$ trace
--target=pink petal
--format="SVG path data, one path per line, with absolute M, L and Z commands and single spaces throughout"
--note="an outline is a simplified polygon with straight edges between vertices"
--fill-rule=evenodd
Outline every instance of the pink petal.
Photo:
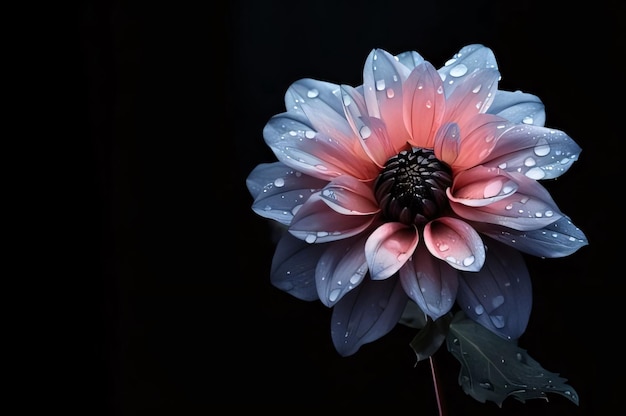
M 431 254 L 437 258 L 443 260 L 456 269 L 464 271 L 479 271 L 485 262 L 485 250 L 484 245 L 478 233 L 464 221 L 455 218 L 447 217 L 441 217 L 427 224 L 424 229 L 424 240 L 427 247 Z
M 359 285 L 368 271 L 364 248 L 366 238 L 363 236 L 359 238 L 351 238 L 334 242 L 329 245 L 322 255 L 317 265 L 315 273 L 315 278 L 318 295 L 323 304 L 329 307 L 333 306 L 347 293 Z
M 363 97 L 354 88 L 347 86 L 342 86 L 342 91 L 345 114 L 353 130 L 355 137 L 358 137 L 363 150 L 378 167 L 382 168 L 390 157 L 398 153 L 401 147 L 406 145 L 406 140 L 401 141 L 397 148 L 393 144 L 384 124 L 380 119 L 368 116 Z
M 452 122 L 448 122 L 441 126 L 437 132 L 434 141 L 434 152 L 436 157 L 440 160 L 451 166 L 453 165 L 459 154 L 460 142 L 460 133 L 458 124 Z
M 393 146 L 397 154 L 409 139 L 408 133 L 404 127 L 402 116 L 403 90 L 402 83 L 408 76 L 410 72 L 405 66 L 400 64 L 392 55 L 381 49 L 374 49 L 367 57 L 363 73 L 363 89 L 369 115 L 370 116 L 384 121 L 389 138 L 393 141 Z
M 319 193 L 314 193 L 298 211 L 295 215 L 289 228 L 289 232 L 296 237 L 309 243 L 320 243 L 338 240 L 353 236 L 360 233 L 369 227 L 376 217 L 375 215 L 343 215 L 330 208 L 321 197 Z
M 266 142 L 278 159 L 286 165 L 311 176 L 325 180 L 329 180 L 342 174 L 348 174 L 364 180 L 375 178 L 380 170 L 369 158 L 362 149 L 356 137 L 349 139 L 336 136 L 331 139 L 316 131 L 306 119 L 301 119 L 294 113 L 282 113 L 271 118 L 264 127 L 263 134 Z
M 480 69 L 468 75 L 463 81 L 447 98 L 445 119 L 455 122 L 462 126 L 468 122 L 471 118 L 480 113 L 484 113 L 489 106 L 497 89 L 497 82 L 500 75 L 496 69 Z
M 371 185 L 366 184 L 348 175 L 343 175 L 336 178 L 325 186 L 321 191 L 320 195 L 326 204 L 338 213 L 348 215 L 369 215 L 379 213 L 380 209 L 373 193 Z
M 510 196 L 517 191 L 518 187 L 517 183 L 506 172 L 496 168 L 487 168 L 483 166 L 479 166 L 462 172 L 455 176 L 452 187 L 446 190 L 449 199 L 467 206 L 474 207 L 486 206 Z
M 413 253 L 418 243 L 419 239 L 417 229 L 413 226 L 409 226 L 396 222 L 390 222 L 382 225 L 373 232 L 368 239 L 365 245 L 365 252 L 371 276 L 375 280 L 385 279 L 391 276 L 401 268 Z
M 408 296 L 429 316 L 434 320 L 444 315 L 451 309 L 455 302 L 458 285 L 458 270 L 432 256 L 424 244 L 419 244 L 412 257 L 399 271 L 399 276 L 403 287 Z
M 434 148 L 434 137 L 442 121 L 446 106 L 441 78 L 435 69 L 429 62 L 425 62 L 415 67 L 405 82 L 403 89 L 403 106 L 404 124 L 411 137 L 410 144 L 416 147 Z
M 450 198 L 450 205 L 454 212 L 461 217 L 473 221 L 496 224 L 522 231 L 534 230 L 545 227 L 561 218 L 562 214 L 546 189 L 538 182 L 516 173 L 509 173 L 510 178 L 514 180 L 518 187 L 516 192 L 502 199 L 485 206 L 470 207 Z
M 463 125 L 461 129 L 461 136 L 460 149 L 457 157 L 451 165 L 453 169 L 457 171 L 467 169 L 478 165 L 488 158 L 496 144 L 500 136 L 505 133 L 508 129 L 512 128 L 512 124 L 497 116 L 489 114 L 477 114 L 468 122 Z

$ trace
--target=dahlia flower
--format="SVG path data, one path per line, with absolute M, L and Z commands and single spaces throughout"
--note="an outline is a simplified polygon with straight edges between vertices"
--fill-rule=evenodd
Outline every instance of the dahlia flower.
M 541 100 L 533 94 L 498 90 L 500 75 L 493 52 L 481 44 L 465 46 L 438 70 L 414 50 L 394 56 L 383 49 L 373 49 L 364 61 L 363 84 L 355 87 L 306 78 L 292 83 L 285 96 L 286 111 L 270 118 L 262 134 L 278 161 L 258 164 L 248 176 L 246 185 L 254 200 L 251 208 L 259 215 L 275 221 L 287 230 L 278 241 L 269 276 L 273 285 L 304 301 L 318 300 L 332 309 L 331 334 L 333 344 L 341 356 L 354 355 L 360 347 L 385 335 L 402 320 L 408 305 L 417 305 L 426 321 L 437 321 L 455 308 L 503 340 L 517 340 L 527 327 L 532 303 L 531 282 L 522 254 L 551 258 L 567 256 L 588 243 L 586 237 L 557 205 L 541 181 L 557 178 L 569 169 L 582 150 L 565 132 L 545 127 L 545 112 Z

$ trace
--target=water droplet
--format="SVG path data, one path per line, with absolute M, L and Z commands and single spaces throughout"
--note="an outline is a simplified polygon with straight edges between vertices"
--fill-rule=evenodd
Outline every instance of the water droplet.
M 371 136 L 371 131 L 369 127 L 367 126 L 362 126 L 359 132 L 362 138 L 365 139 L 366 139 Z
M 480 382 L 479 385 L 482 389 L 483 388 L 487 390 L 494 390 L 494 386 L 489 382 Z
M 316 132 L 311 130 L 307 130 L 305 133 L 305 137 L 309 139 L 315 138 Z
M 444 92 L 442 85 L 441 87 L 440 85 L 437 89 L 437 93 L 439 94 L 443 94 Z
M 529 157 L 525 159 L 524 164 L 524 165 L 528 167 L 535 166 L 536 164 L 535 158 Z
M 310 244 L 314 243 L 317 239 L 317 236 L 314 234 L 310 234 L 306 236 L 305 241 Z
M 532 179 L 539 180 L 545 177 L 546 173 L 541 168 L 537 167 L 533 167 L 527 171 L 525 175 L 530 178 Z
M 534 121 L 532 117 L 531 116 L 527 116 L 523 118 L 522 123 L 532 125 Z
M 339 289 L 335 289 L 331 291 L 329 295 L 329 300 L 332 302 L 334 302 L 339 296 L 341 292 L 341 290 Z
M 550 147 L 546 140 L 545 139 L 541 139 L 538 145 L 534 147 L 533 152 L 538 156 L 545 156 L 549 154 L 550 152 Z
M 383 79 L 381 79 L 376 81 L 376 89 L 379 91 L 381 91 L 385 89 L 385 80 Z
M 484 313 L 484 309 L 482 305 L 479 304 L 475 306 L 474 310 L 477 315 L 482 315 Z
M 395 96 L 395 93 L 393 89 L 392 88 L 388 88 L 386 92 L 387 98 L 391 99 L 392 98 Z
M 471 255 L 467 257 L 463 260 L 463 264 L 466 268 L 475 262 L 475 257 L 472 255 Z
M 314 89 L 310 89 L 307 93 L 307 97 L 311 98 L 315 98 L 319 96 L 319 91 L 317 89 L 313 88 Z
M 425 104 L 428 109 L 429 107 L 429 110 L 432 106 L 432 102 L 429 100 L 427 100 L 426 104 Z
M 283 187 L 285 184 L 285 182 L 283 178 L 278 178 L 274 180 L 274 185 L 277 187 Z
M 501 295 L 497 295 L 499 296 L 495 296 L 492 300 L 492 305 L 494 308 L 494 309 L 500 306 L 504 303 L 504 297 Z
M 468 70 L 467 66 L 461 63 L 453 68 L 449 71 L 449 74 L 454 77 L 460 77 L 466 74 Z
M 449 248 L 449 246 L 445 243 L 438 243 L 437 246 L 439 250 L 439 251 L 444 252 L 448 250 Z

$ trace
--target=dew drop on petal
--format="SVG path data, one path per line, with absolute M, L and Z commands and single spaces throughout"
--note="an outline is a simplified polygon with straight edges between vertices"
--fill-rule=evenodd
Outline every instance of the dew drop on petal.
M 392 98 L 395 96 L 395 93 L 393 89 L 389 88 L 390 89 L 387 89 L 386 93 L 387 97 L 391 99 Z
M 475 262 L 475 257 L 472 255 L 467 257 L 463 260 L 463 264 L 466 268 L 467 267 L 471 265 Z
M 285 182 L 283 178 L 278 178 L 274 180 L 274 185 L 277 187 L 283 187 L 285 184 Z
M 550 152 L 550 148 L 549 144 L 544 140 L 546 139 L 541 139 L 539 144 L 533 148 L 534 152 L 537 156 L 545 156 L 549 154 Z
M 533 124 L 534 121 L 532 117 L 528 116 L 527 116 L 523 118 L 522 123 L 527 124 Z
M 332 302 L 334 302 L 338 297 L 341 292 L 341 290 L 339 289 L 335 289 L 331 291 L 329 295 L 329 300 Z
M 482 305 L 481 306 L 480 304 L 475 306 L 474 310 L 477 315 L 482 315 L 484 313 L 484 309 Z
M 504 297 L 501 295 L 497 295 L 499 296 L 495 296 L 492 300 L 492 305 L 494 308 L 494 309 L 500 306 L 504 303 Z
M 381 79 L 376 81 L 376 89 L 379 91 L 381 91 L 385 89 L 385 83 L 384 79 Z
M 366 139 L 371 136 L 371 131 L 369 127 L 367 126 L 362 126 L 359 132 L 362 138 L 365 139 Z
M 317 236 L 314 234 L 310 234 L 306 236 L 305 241 L 310 244 L 314 243 L 317 239 Z
M 307 93 L 307 97 L 311 98 L 315 98 L 319 96 L 319 91 L 317 89 L 313 88 L 314 89 L 310 89 Z
M 459 64 L 453 68 L 449 71 L 449 74 L 454 77 L 460 77 L 466 74 L 468 70 L 467 66 L 463 64 Z
M 528 170 L 525 175 L 530 178 L 532 179 L 539 180 L 545 177 L 546 175 L 544 171 L 541 168 L 535 167 Z
M 528 167 L 535 166 L 536 164 L 535 158 L 529 157 L 525 159 L 524 164 L 524 165 Z

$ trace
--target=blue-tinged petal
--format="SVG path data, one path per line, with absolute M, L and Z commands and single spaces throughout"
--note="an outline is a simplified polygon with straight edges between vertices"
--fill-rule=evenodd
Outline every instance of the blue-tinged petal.
M 402 83 L 408 76 L 410 72 L 404 65 L 399 64 L 396 58 L 382 49 L 374 49 L 369 54 L 364 65 L 363 76 L 363 92 L 369 116 L 383 120 L 389 137 L 399 143 L 405 143 L 408 139 L 408 133 L 404 127 L 402 108 Z
M 339 135 L 343 137 L 350 137 L 350 130 L 344 117 L 339 89 L 339 85 L 312 79 L 306 78 L 294 82 L 288 89 L 285 95 L 285 105 L 288 112 L 297 114 L 306 117 L 314 128 L 328 136 L 335 137 Z
M 461 272 L 460 283 L 456 301 L 467 316 L 503 338 L 513 340 L 519 338 L 524 332 L 527 326 L 532 306 L 532 290 L 531 279 L 521 253 L 510 247 L 487 238 L 486 243 L 488 247 L 486 263 L 478 273 Z
M 494 114 L 504 118 L 513 123 L 533 124 L 531 125 L 544 126 L 546 118 L 544 105 L 537 96 L 519 91 L 512 92 L 499 90 L 496 93 L 493 101 L 487 112 L 490 114 Z
M 328 245 L 316 244 L 309 244 L 294 237 L 288 233 L 284 233 L 278 243 L 276 248 L 271 267 L 270 281 L 276 287 L 290 294 L 299 299 L 307 301 L 313 301 L 318 299 L 318 295 L 315 283 L 315 271 L 319 260 Z
M 571 222 L 570 218 L 565 216 L 541 229 L 526 231 L 519 231 L 501 226 L 483 223 L 477 223 L 473 224 L 477 230 L 481 233 L 510 246 L 522 252 L 542 258 L 555 258 L 564 257 L 572 254 L 582 247 L 588 245 L 588 241 L 584 233 Z
M 433 256 L 444 261 L 457 270 L 472 271 L 480 270 L 484 263 L 485 259 L 485 249 L 482 240 L 477 232 L 467 222 L 451 217 L 440 217 L 426 224 L 424 231 L 424 241 L 428 249 Z
M 496 166 L 511 172 L 520 172 L 532 179 L 538 180 L 556 178 L 568 170 L 581 153 L 581 148 L 568 135 L 561 131 L 533 125 L 518 125 L 502 134 L 498 140 L 488 159 L 483 163 L 487 166 Z
M 389 157 L 396 154 L 406 146 L 407 136 L 400 137 L 400 140 L 392 140 L 386 129 L 385 123 L 378 119 L 368 115 L 364 99 L 355 88 L 346 85 L 342 87 L 341 91 L 343 99 L 345 115 L 353 130 L 354 136 L 358 138 L 363 150 L 378 167 L 382 169 Z
M 419 244 L 410 260 L 399 270 L 399 275 L 402 286 L 409 297 L 429 316 L 434 320 L 446 314 L 454 304 L 458 287 L 458 279 L 459 271 L 431 255 L 424 244 Z
M 424 62 L 424 58 L 416 51 L 406 51 L 396 55 L 396 59 L 410 70 Z
M 249 191 L 254 198 L 252 208 L 254 212 L 263 217 L 275 220 L 289 226 L 295 212 L 309 197 L 313 193 L 324 187 L 328 182 L 301 173 L 279 162 L 258 164 L 247 177 L 246 182 Z
M 368 271 L 364 248 L 366 236 L 355 237 L 330 243 L 317 264 L 316 273 L 316 285 L 319 297 L 323 304 L 329 307 L 333 307 L 342 297 L 361 283 Z
M 491 50 L 483 45 L 477 44 L 472 44 L 464 47 L 445 63 L 438 71 L 444 83 L 446 94 L 447 97 L 457 86 L 461 84 L 466 77 L 477 70 L 488 68 L 497 69 L 497 64 L 495 56 Z
M 371 233 L 365 245 L 365 252 L 371 276 L 373 280 L 387 279 L 398 271 L 410 257 L 413 253 L 418 244 L 419 238 L 418 232 L 416 226 L 408 226 L 404 224 L 396 222 L 389 222 L 381 225 L 375 231 Z
M 370 215 L 378 213 L 380 209 L 374 195 L 371 185 L 362 182 L 348 175 L 343 175 L 328 183 L 321 191 L 320 196 L 327 204 L 331 208 L 341 214 L 350 215 Z
M 560 219 L 563 215 L 549 193 L 540 183 L 520 174 L 509 172 L 509 176 L 517 186 L 516 192 L 502 199 L 496 200 L 487 205 L 471 207 L 458 202 L 448 193 L 451 207 L 456 214 L 467 220 L 492 224 L 496 224 L 522 231 L 535 230 L 542 228 Z
M 343 357 L 355 354 L 362 345 L 375 341 L 390 332 L 398 322 L 401 317 L 407 303 L 408 299 L 398 279 L 390 279 L 379 281 L 375 281 L 365 278 L 362 283 L 343 297 L 333 308 L 331 319 L 331 335 L 333 343 L 338 353 Z
M 318 132 L 311 126 L 310 122 L 294 113 L 282 113 L 271 118 L 265 126 L 263 132 L 266 143 L 272 149 L 278 160 L 291 167 L 309 175 L 325 180 L 329 180 L 342 174 L 349 174 L 361 179 L 368 179 L 375 178 L 379 169 L 369 158 L 358 143 L 358 139 L 354 137 L 349 140 L 338 136 L 330 138 Z
M 322 243 L 344 239 L 360 233 L 369 227 L 377 216 L 373 215 L 347 215 L 341 214 L 329 207 L 322 198 L 319 192 L 311 195 L 304 205 L 296 212 L 292 221 L 289 227 L 289 232 L 294 236 L 309 243 Z

